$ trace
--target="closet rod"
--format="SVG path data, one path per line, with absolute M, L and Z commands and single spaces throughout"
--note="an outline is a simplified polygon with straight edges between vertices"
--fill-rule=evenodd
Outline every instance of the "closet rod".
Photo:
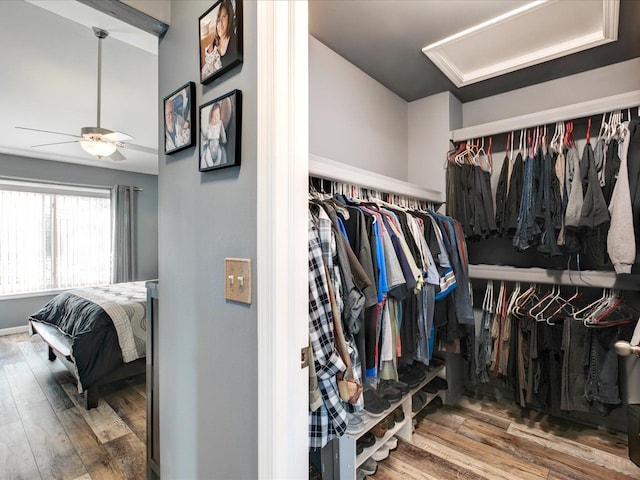
M 451 140 L 456 142 L 476 138 L 499 134 L 526 128 L 585 117 L 613 111 L 636 107 L 640 106 L 640 89 L 630 92 L 555 108 L 518 116 L 454 130 L 450 132 Z
M 309 154 L 309 176 L 320 178 L 333 181 L 342 182 L 387 193 L 400 195 L 426 201 L 432 203 L 442 203 L 443 200 L 441 192 L 368 171 L 360 168 L 334 161 L 314 154 Z
M 581 272 L 564 270 L 550 270 L 534 267 L 527 268 L 478 264 L 480 265 L 469 265 L 469 278 L 474 279 L 499 280 L 514 282 L 518 281 L 528 283 L 552 284 L 583 287 L 604 288 L 613 288 L 621 290 L 629 290 L 640 291 L 640 279 L 638 275 L 624 275 L 618 276 L 612 271 L 600 271 L 586 270 Z

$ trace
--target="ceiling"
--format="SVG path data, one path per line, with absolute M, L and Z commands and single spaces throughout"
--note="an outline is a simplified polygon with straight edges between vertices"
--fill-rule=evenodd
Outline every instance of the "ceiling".
M 618 40 L 604 45 L 458 88 L 422 52 L 423 47 L 531 2 L 527 1 L 490 0 L 397 0 L 392 2 L 373 0 L 309 0 L 309 33 L 337 53 L 408 102 L 449 90 L 462 102 L 466 102 L 639 57 L 640 49 L 637 32 L 640 25 L 640 0 L 620 0 Z M 545 25 L 539 25 L 540 35 L 549 35 L 544 31 Z M 583 2 L 603 1 L 599 0 L 579 0 Z M 504 38 L 505 45 L 510 39 Z
M 0 61 L 2 68 L 0 84 L 0 152 L 94 166 L 155 174 L 158 170 L 158 75 L 157 38 L 78 2 L 70 0 L 25 1 L 21 0 L 1 0 L 0 5 Z M 84 152 L 78 143 L 31 148 L 32 145 L 73 140 L 69 137 L 15 129 L 20 126 L 79 135 L 83 126 L 95 127 L 97 122 L 97 61 L 98 41 L 91 29 L 91 25 L 106 29 L 111 34 L 102 43 L 102 84 L 101 127 L 125 133 L 135 138 L 129 142 L 143 147 L 147 152 L 124 147 L 120 150 L 127 159 L 119 162 L 93 157 Z
M 132 135 L 134 143 L 153 151 L 158 147 L 158 78 L 157 38 L 73 0 L 0 0 L 0 61 L 3 66 L 0 80 L 0 152 L 94 166 L 157 174 L 158 154 L 125 148 L 121 150 L 128 160 L 119 162 L 91 157 L 76 143 L 31 149 L 31 145 L 63 141 L 67 138 L 50 134 L 17 130 L 18 126 L 76 134 L 85 126 L 96 126 L 97 62 L 97 41 L 90 27 L 94 25 L 108 30 L 110 34 L 103 44 L 101 126 Z M 410 101 L 448 90 L 465 102 L 619 62 L 640 56 L 640 46 L 636 33 L 640 17 L 640 0 L 620 0 L 619 41 L 466 86 L 458 88 L 421 52 L 424 46 L 528 3 L 520 0 L 399 0 L 393 2 L 376 0 L 309 0 L 309 30 L 312 35 L 405 100 Z

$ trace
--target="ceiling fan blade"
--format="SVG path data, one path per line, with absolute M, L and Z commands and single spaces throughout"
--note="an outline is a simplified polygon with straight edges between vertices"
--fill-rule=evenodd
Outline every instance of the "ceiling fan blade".
M 126 157 L 118 150 L 115 151 L 115 152 L 107 157 L 108 158 L 111 160 L 116 161 L 122 161 L 126 160 Z
M 120 142 L 132 140 L 135 138 L 125 133 L 113 131 L 115 132 L 113 132 L 109 133 L 102 136 L 102 138 L 106 139 L 112 142 Z
M 147 153 L 153 154 L 157 154 L 158 153 L 157 149 L 152 148 L 130 143 L 124 143 L 123 146 L 130 149 L 135 150 L 141 151 Z
M 32 145 L 30 148 L 42 147 L 54 145 L 66 144 L 75 143 L 79 143 L 79 140 L 75 140 L 71 141 L 68 141 L 51 143 L 35 145 Z
M 15 126 L 15 128 L 20 129 L 40 132 L 49 133 L 68 136 L 78 138 L 82 138 L 81 136 L 77 135 L 59 132 L 30 128 L 27 127 Z

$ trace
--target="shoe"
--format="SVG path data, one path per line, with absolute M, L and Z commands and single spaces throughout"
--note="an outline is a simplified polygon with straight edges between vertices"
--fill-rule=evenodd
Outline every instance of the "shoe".
M 376 473 L 377 469 L 377 463 L 374 459 L 370 457 L 364 462 L 362 464 L 359 468 L 365 475 L 373 475 Z
M 377 392 L 378 395 L 390 402 L 394 402 L 398 401 L 402 399 L 403 395 L 400 390 L 389 386 L 383 386 L 382 384 L 378 387 Z
M 371 455 L 371 458 L 377 462 L 384 460 L 384 459 L 388 458 L 389 454 L 390 453 L 388 447 L 387 449 L 385 445 Z
M 389 401 L 377 395 L 373 390 L 369 389 L 370 390 L 365 390 L 363 395 L 364 399 L 365 410 L 372 416 L 377 417 L 381 417 L 384 411 L 390 407 Z
M 356 480 L 366 480 L 368 477 L 366 473 L 364 472 L 359 468 L 356 471 Z
M 350 413 L 347 413 L 347 417 L 348 421 L 346 433 L 353 434 L 358 433 L 364 429 L 365 425 L 364 421 L 359 417 Z
M 384 437 L 388 429 L 387 423 L 383 420 L 377 424 L 372 427 L 370 431 L 375 437 L 380 438 Z
M 383 388 L 389 388 L 387 387 L 393 388 L 399 391 L 402 395 L 409 394 L 410 388 L 405 382 L 393 380 L 382 380 L 380 383 Z
M 320 472 L 318 471 L 314 465 L 310 464 L 309 467 L 309 480 L 322 480 L 322 476 Z
M 356 443 L 356 455 L 360 455 L 364 450 L 364 445 L 358 441 Z
M 437 386 L 432 381 L 428 383 L 421 389 L 427 393 L 432 394 L 436 394 L 438 391 L 439 390 Z
M 395 420 L 393 416 L 393 413 L 390 413 L 384 420 L 382 420 L 386 422 L 388 430 L 392 429 L 395 425 Z
M 365 422 L 368 417 L 367 413 L 364 409 L 360 409 L 360 410 L 352 412 L 351 411 L 352 415 L 356 416 L 360 418 Z
M 448 381 L 440 377 L 434 377 L 430 384 L 432 384 L 439 390 L 448 390 Z
M 405 418 L 404 413 L 402 407 L 398 407 L 393 413 L 393 417 L 396 423 L 402 422 L 404 419 Z
M 384 444 L 384 448 L 388 448 L 390 452 L 396 449 L 398 445 L 398 440 L 396 437 L 392 437 Z
M 363 448 L 367 448 L 372 446 L 376 443 L 376 439 L 374 435 L 370 432 L 366 432 L 357 442 L 363 445 Z
M 417 413 L 423 409 L 427 402 L 427 397 L 426 393 L 422 391 L 418 391 L 413 395 L 412 400 L 412 412 Z
M 423 413 L 426 414 L 430 414 L 435 412 L 439 408 L 443 405 L 442 398 L 441 400 L 440 396 L 437 396 L 424 408 Z

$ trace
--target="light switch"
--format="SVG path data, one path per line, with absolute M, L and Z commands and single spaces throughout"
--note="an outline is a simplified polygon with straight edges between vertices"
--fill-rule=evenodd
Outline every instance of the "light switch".
M 229 300 L 251 304 L 251 260 L 239 258 L 225 258 L 225 298 Z

